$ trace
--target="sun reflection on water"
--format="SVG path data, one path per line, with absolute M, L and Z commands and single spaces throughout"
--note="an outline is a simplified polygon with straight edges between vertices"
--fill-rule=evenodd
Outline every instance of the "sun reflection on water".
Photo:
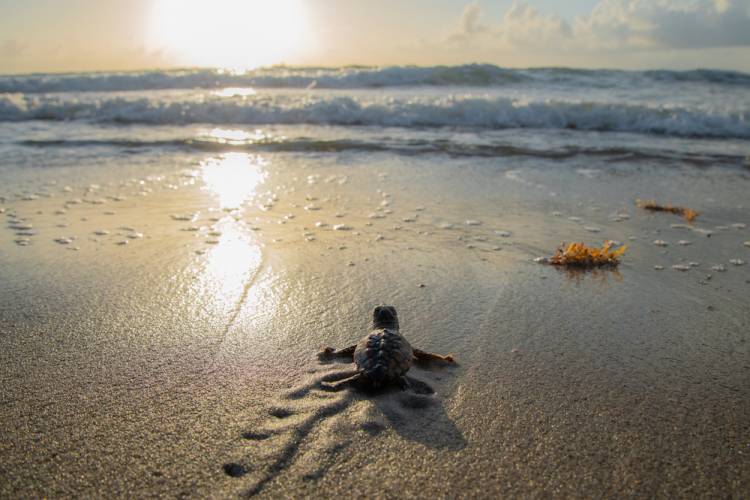
M 243 153 L 226 153 L 220 157 L 208 159 L 201 164 L 202 177 L 208 189 L 218 195 L 220 207 L 226 209 L 239 208 L 242 204 L 253 196 L 259 184 L 263 182 L 266 176 L 265 169 L 267 162 L 259 156 Z
M 259 270 L 262 262 L 262 252 L 258 243 L 252 239 L 251 235 L 247 234 L 237 222 L 228 217 L 218 227 L 222 233 L 218 240 L 218 244 L 214 245 L 206 255 L 206 262 L 200 283 L 199 288 L 207 291 L 212 297 L 211 301 L 220 305 L 224 308 L 230 307 L 242 297 L 245 286 Z
M 223 89 L 215 91 L 213 94 L 219 97 L 245 97 L 255 95 L 256 91 L 250 87 L 228 87 Z

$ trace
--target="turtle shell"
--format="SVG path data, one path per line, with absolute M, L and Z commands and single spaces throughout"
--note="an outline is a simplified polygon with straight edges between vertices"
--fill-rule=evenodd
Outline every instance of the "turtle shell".
M 365 378 L 376 385 L 391 380 L 396 380 L 403 376 L 409 369 L 412 363 L 413 352 L 410 343 L 395 329 L 383 328 L 374 330 L 357 344 L 354 354 L 354 362 Z

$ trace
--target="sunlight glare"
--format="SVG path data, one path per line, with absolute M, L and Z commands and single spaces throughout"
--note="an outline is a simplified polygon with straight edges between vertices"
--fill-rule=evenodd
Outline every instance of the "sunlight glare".
M 258 272 L 262 259 L 262 254 L 259 245 L 232 220 L 228 219 L 218 226 L 222 233 L 218 244 L 212 247 L 207 255 L 205 267 L 200 280 L 194 285 L 197 293 L 205 292 L 213 298 L 212 302 L 220 309 L 226 309 L 232 306 L 241 295 L 244 284 L 250 279 L 251 275 Z
M 260 157 L 244 153 L 227 153 L 218 158 L 212 158 L 203 162 L 201 168 L 203 179 L 209 189 L 218 195 L 221 208 L 226 209 L 237 208 L 254 194 L 258 186 L 265 178 L 265 161 Z
M 149 44 L 152 50 L 164 51 L 167 55 L 175 58 L 179 64 L 228 68 L 239 72 L 256 67 L 281 63 L 296 56 L 310 44 L 310 33 L 305 3 L 301 0 L 154 0 L 150 24 Z
M 257 93 L 253 88 L 247 87 L 228 87 L 223 89 L 215 91 L 214 95 L 221 97 L 245 97 L 253 95 Z

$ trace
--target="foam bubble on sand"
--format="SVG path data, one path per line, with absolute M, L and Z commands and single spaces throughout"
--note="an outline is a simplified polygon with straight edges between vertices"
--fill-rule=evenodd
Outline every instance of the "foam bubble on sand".
M 59 244 L 66 245 L 71 244 L 74 240 L 73 236 L 69 238 L 67 237 L 59 237 L 54 239 L 55 242 Z
M 734 265 L 737 266 L 741 266 L 745 264 L 745 261 L 741 259 L 737 258 L 733 259 L 730 259 L 729 262 Z
M 501 237 L 506 238 L 511 236 L 511 232 L 503 230 L 497 230 L 496 229 L 495 234 Z
M 737 229 L 744 229 L 747 227 L 746 224 L 742 223 L 735 223 L 731 224 L 731 227 Z
M 677 264 L 672 266 L 672 269 L 684 272 L 690 270 L 691 267 L 689 265 L 681 264 Z
M 682 246 L 687 246 L 692 244 L 692 242 L 687 240 L 680 240 L 679 239 L 678 244 Z
M 466 220 L 465 223 L 465 225 L 470 226 L 476 226 L 481 225 L 481 221 L 475 220 Z
M 329 225 L 325 222 L 321 221 L 317 221 L 315 224 L 315 227 L 321 228 L 326 227 Z
M 720 264 L 719 264 L 711 267 L 712 270 L 719 272 L 724 272 L 726 271 L 726 267 L 724 265 Z
M 668 246 L 668 242 L 667 242 L 663 240 L 655 240 L 654 239 L 653 244 L 660 247 L 664 247 Z
M 663 270 L 664 268 L 664 266 L 659 265 L 655 265 L 653 266 L 654 270 Z
M 580 222 L 583 220 L 579 217 L 573 216 L 567 218 L 570 219 L 568 220 L 575 222 Z
M 689 263 L 688 261 L 688 266 L 692 267 L 696 267 L 700 266 L 700 263 L 694 261 L 690 261 Z
M 454 228 L 454 224 L 448 223 L 444 223 L 437 226 L 441 229 L 449 230 Z
M 597 227 L 591 226 L 584 226 L 584 229 L 589 232 L 596 233 L 602 232 L 601 231 L 601 229 Z
M 308 211 L 317 211 L 321 209 L 321 207 L 317 205 L 313 204 L 309 204 L 305 206 L 304 209 Z

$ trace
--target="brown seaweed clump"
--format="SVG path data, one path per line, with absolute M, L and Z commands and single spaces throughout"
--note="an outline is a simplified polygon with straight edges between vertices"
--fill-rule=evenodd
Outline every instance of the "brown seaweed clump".
M 661 205 L 653 200 L 637 200 L 636 205 L 640 208 L 652 211 L 660 211 L 669 212 L 683 217 L 688 221 L 692 222 L 699 214 L 698 212 L 689 208 L 669 205 Z
M 553 256 L 541 261 L 553 265 L 577 268 L 616 267 L 619 263 L 619 258 L 625 251 L 627 247 L 622 246 L 615 250 L 611 250 L 613 243 L 610 241 L 605 241 L 601 248 L 594 247 L 590 247 L 580 242 L 567 244 L 563 243 L 555 252 Z

